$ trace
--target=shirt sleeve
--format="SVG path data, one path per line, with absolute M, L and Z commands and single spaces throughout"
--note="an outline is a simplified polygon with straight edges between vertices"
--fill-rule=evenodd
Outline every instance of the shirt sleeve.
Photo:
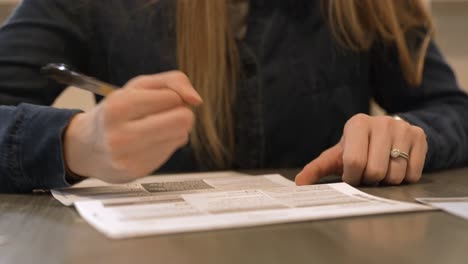
M 71 118 L 79 111 L 59 109 L 41 105 L 50 105 L 65 87 L 50 80 L 40 74 L 40 68 L 49 63 L 65 63 L 85 72 L 88 54 L 87 43 L 90 32 L 86 23 L 88 14 L 84 1 L 54 0 L 24 0 L 0 30 L 0 192 L 25 192 L 37 188 L 49 188 L 66 186 L 62 140 L 62 134 Z
M 72 110 L 63 110 L 42 106 L 26 104 L 21 104 L 17 107 L 9 106 L 0 106 L 0 120 L 2 120 L 0 127 L 0 192 L 26 192 L 36 189 L 47 189 L 68 186 L 63 155 L 62 135 L 69 121 L 78 111 Z
M 372 59 L 371 80 L 375 100 L 390 114 L 397 114 L 412 124 L 420 127 L 425 131 L 428 142 L 428 151 L 425 164 L 425 171 L 437 170 L 468 165 L 468 96 L 458 85 L 454 73 L 441 54 L 435 43 L 431 41 L 424 62 L 423 81 L 418 87 L 413 87 L 406 84 L 399 66 L 398 55 L 394 48 L 384 48 L 374 49 L 371 55 Z

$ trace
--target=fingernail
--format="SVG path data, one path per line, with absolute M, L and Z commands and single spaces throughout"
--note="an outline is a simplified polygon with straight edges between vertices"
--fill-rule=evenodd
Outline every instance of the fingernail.
M 191 101 L 189 103 L 196 105 L 202 104 L 203 102 L 202 98 L 197 94 L 193 94 L 195 95 L 191 95 L 187 98 Z
M 203 100 L 200 95 L 196 94 L 197 101 L 198 99 L 201 104 L 203 102 Z

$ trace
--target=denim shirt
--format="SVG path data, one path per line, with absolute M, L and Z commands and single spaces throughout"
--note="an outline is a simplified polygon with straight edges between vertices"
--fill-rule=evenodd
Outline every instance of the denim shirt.
M 394 47 L 377 43 L 367 52 L 354 52 L 343 49 L 335 41 L 321 12 L 320 1 L 284 1 L 251 0 L 246 35 L 238 44 L 241 56 L 242 75 L 237 91 L 234 120 L 236 147 L 234 165 L 229 168 L 214 168 L 196 163 L 189 145 L 178 150 L 157 172 L 173 172 L 224 169 L 250 169 L 302 167 L 340 139 L 345 122 L 356 113 L 369 113 L 369 101 L 372 97 L 390 114 L 398 114 L 409 122 L 422 128 L 427 135 L 429 148 L 426 159 L 425 170 L 443 169 L 468 164 L 468 123 L 465 117 L 468 112 L 468 97 L 459 89 L 454 75 L 434 43 L 430 44 L 426 57 L 422 84 L 418 87 L 411 87 L 405 82 L 399 66 L 397 52 Z M 0 32 L 0 192 L 29 191 L 34 188 L 50 188 L 66 186 L 62 139 L 63 132 L 76 110 L 55 109 L 43 105 L 50 105 L 64 88 L 40 75 L 40 67 L 51 62 L 64 62 L 78 70 L 119 86 L 124 85 L 129 79 L 142 74 L 151 74 L 176 69 L 175 12 L 175 0 L 161 0 L 149 7 L 142 8 L 140 1 L 126 0 L 77 1 L 62 0 L 24 0 Z

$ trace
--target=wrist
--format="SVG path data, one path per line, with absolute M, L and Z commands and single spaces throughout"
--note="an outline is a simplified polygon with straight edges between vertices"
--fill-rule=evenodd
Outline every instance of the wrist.
M 90 174 L 86 165 L 86 159 L 89 154 L 86 150 L 86 145 L 83 139 L 84 135 L 83 126 L 84 113 L 79 113 L 72 118 L 68 126 L 64 132 L 63 138 L 64 154 L 64 162 L 66 173 L 66 179 L 71 183 L 75 183 L 83 179 L 83 176 L 89 176 Z

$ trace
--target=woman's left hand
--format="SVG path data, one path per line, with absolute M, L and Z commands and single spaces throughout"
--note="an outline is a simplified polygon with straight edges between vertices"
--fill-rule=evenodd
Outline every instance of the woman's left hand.
M 413 183 L 418 181 L 421 177 L 428 147 L 425 133 L 420 127 L 414 126 L 404 121 L 386 116 L 370 116 L 363 114 L 357 114 L 346 123 L 342 138 L 338 144 L 326 150 L 318 157 L 307 165 L 303 169 L 296 177 L 296 185 L 302 185 L 313 184 L 317 182 L 323 177 L 334 174 L 341 175 L 344 182 L 353 185 L 365 184 L 370 185 L 381 183 L 393 185 L 398 185 L 404 182 Z

